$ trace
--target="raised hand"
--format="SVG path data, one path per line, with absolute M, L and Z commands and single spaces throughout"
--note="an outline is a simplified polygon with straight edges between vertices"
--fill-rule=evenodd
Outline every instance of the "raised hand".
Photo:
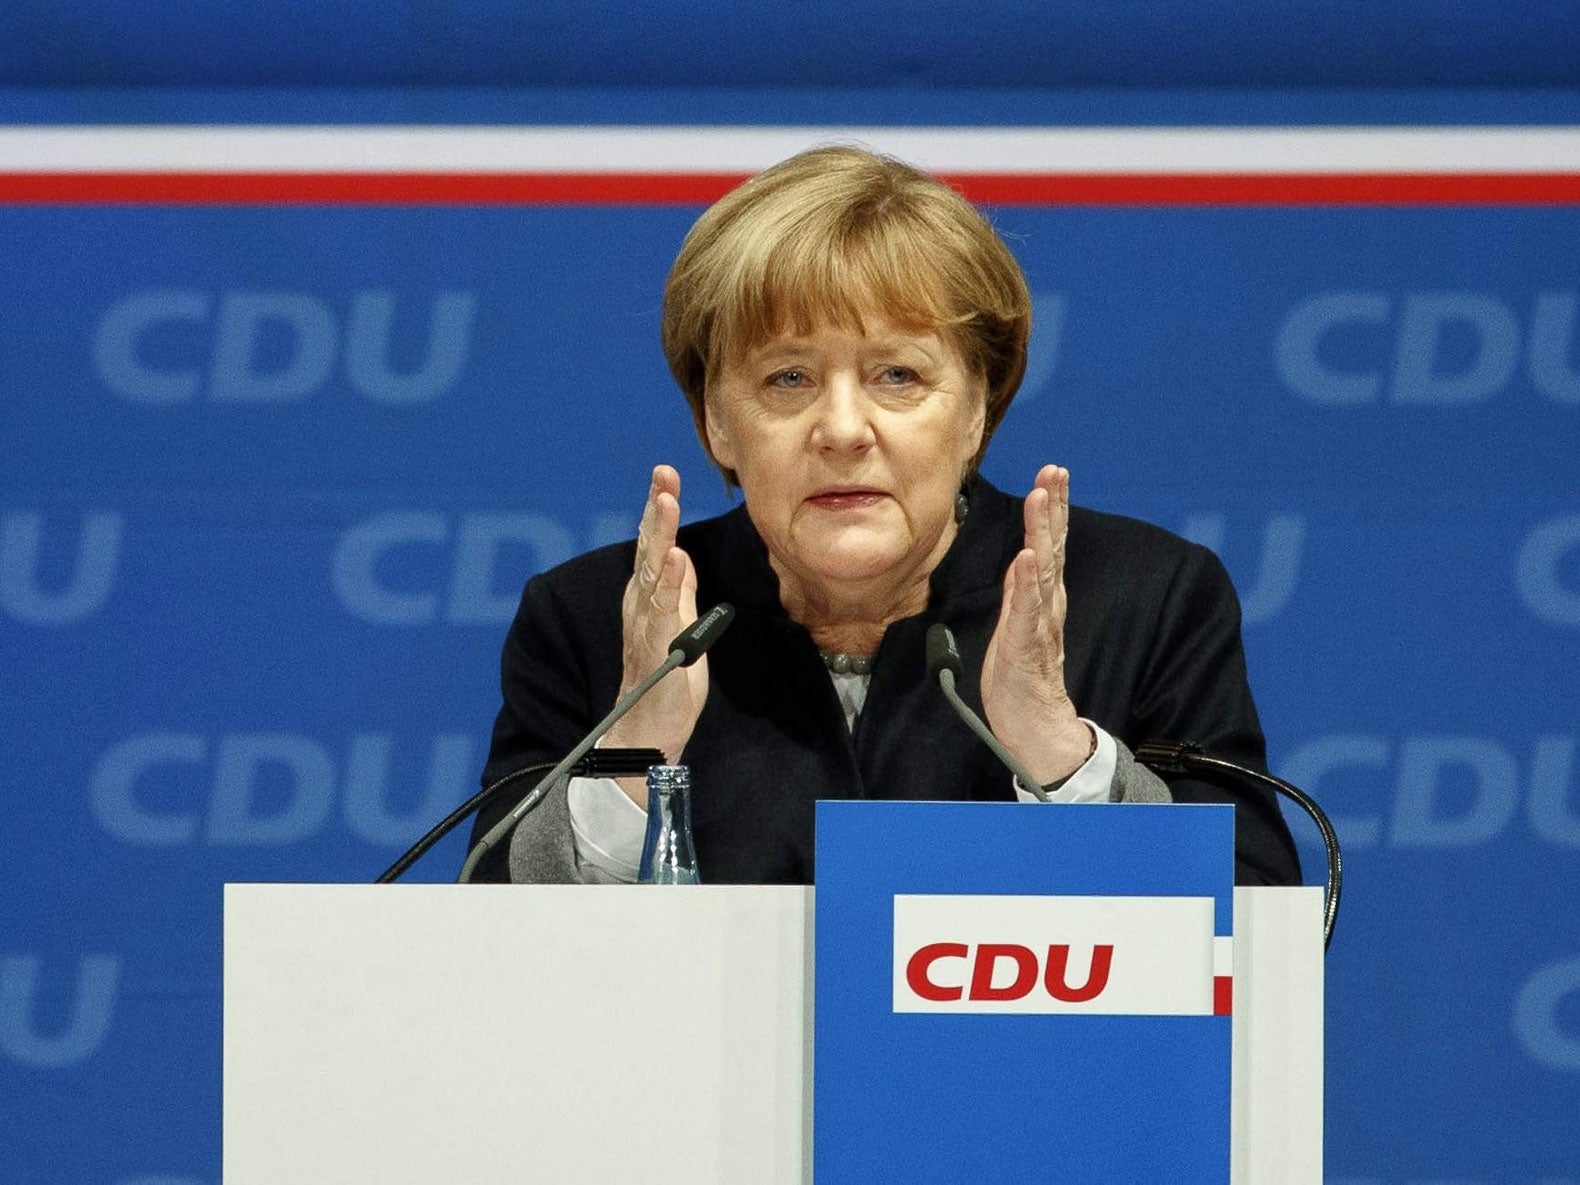
M 675 544 L 680 519 L 680 477 L 672 466 L 655 466 L 639 529 L 634 566 L 622 600 L 622 694 L 636 685 L 664 661 L 674 636 L 697 619 L 695 570 L 689 556 Z M 654 747 L 662 750 L 670 762 L 678 760 L 702 710 L 708 687 L 707 659 L 668 674 L 604 737 L 606 747 Z M 647 804 L 645 784 L 641 778 L 621 778 L 621 787 L 644 809 Z
M 1085 762 L 1092 749 L 1093 733 L 1079 718 L 1066 690 L 1063 669 L 1066 596 L 1063 578 L 1069 507 L 1069 473 L 1063 468 L 1047 464 L 1039 472 L 1024 505 L 1025 543 L 1006 573 L 999 619 L 985 656 L 980 684 L 985 715 L 995 734 L 1044 785 L 1071 774 Z

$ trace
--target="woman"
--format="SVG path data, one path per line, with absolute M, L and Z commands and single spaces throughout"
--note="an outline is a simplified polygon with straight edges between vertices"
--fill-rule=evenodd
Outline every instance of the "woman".
M 1055 800 L 1233 801 L 1237 808 L 1237 879 L 1249 883 L 1297 881 L 1299 863 L 1273 801 L 1180 779 L 1168 785 L 1132 761 L 1125 743 L 1160 736 L 1199 741 L 1211 752 L 1259 766 L 1265 754 L 1240 652 L 1238 603 L 1220 564 L 1208 552 L 1140 522 L 1069 508 L 1069 473 L 1044 465 L 1021 501 L 980 480 L 975 470 L 1023 375 L 1031 305 L 1019 265 L 980 214 L 950 189 L 907 166 L 851 147 L 807 151 L 755 177 L 710 208 L 690 231 L 666 284 L 662 343 L 704 446 L 745 507 L 680 529 L 680 477 L 664 464 L 654 470 L 637 541 L 584 556 L 530 581 L 504 649 L 503 700 L 484 781 L 566 752 L 617 699 L 663 660 L 670 640 L 704 608 L 729 600 L 738 619 L 705 660 L 668 676 L 603 739 L 606 746 L 651 746 L 692 767 L 694 832 L 705 881 L 811 881 L 813 804 L 817 798 L 1032 798 L 964 727 L 925 674 L 923 635 L 935 620 L 953 628 L 965 662 L 962 693 L 981 708 L 996 735 Z M 642 780 L 578 780 L 527 818 L 510 849 L 479 869 L 479 879 L 633 880 L 644 827 Z M 482 829 L 510 807 L 508 801 L 484 814 Z

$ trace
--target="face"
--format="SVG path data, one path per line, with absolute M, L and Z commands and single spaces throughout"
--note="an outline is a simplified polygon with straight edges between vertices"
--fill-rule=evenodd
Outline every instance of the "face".
M 954 538 L 954 498 L 982 437 L 985 411 L 984 383 L 969 374 L 951 344 L 938 333 L 915 334 L 868 317 L 865 333 L 825 326 L 805 336 L 780 336 L 727 366 L 709 387 L 707 428 L 714 459 L 737 472 L 749 513 L 781 574 L 823 593 L 875 596 L 924 584 Z

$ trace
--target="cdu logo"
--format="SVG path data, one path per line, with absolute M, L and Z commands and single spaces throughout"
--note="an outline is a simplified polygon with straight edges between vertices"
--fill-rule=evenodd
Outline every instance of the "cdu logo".
M 1294 308 L 1285 318 L 1274 343 L 1275 368 L 1288 389 L 1310 402 L 1329 407 L 1361 406 L 1385 401 L 1394 405 L 1447 406 L 1482 402 L 1507 390 L 1522 366 L 1533 388 L 1545 397 L 1561 404 L 1580 405 L 1580 370 L 1570 360 L 1576 354 L 1577 292 L 1543 292 L 1536 296 L 1527 316 L 1506 301 L 1474 291 L 1421 291 L 1398 298 L 1382 292 L 1342 291 L 1315 295 Z
M 1574 784 L 1580 734 L 1553 734 L 1537 737 L 1526 756 L 1490 738 L 1464 735 L 1408 736 L 1396 744 L 1383 737 L 1363 734 L 1337 734 L 1313 738 L 1296 748 L 1280 766 L 1284 776 L 1323 801 L 1344 799 L 1344 792 L 1330 793 L 1336 784 L 1361 785 L 1361 796 L 1376 805 L 1371 812 L 1329 812 L 1346 848 L 1387 846 L 1420 849 L 1462 849 L 1492 842 L 1509 829 L 1522 810 L 1532 834 L 1556 847 L 1580 850 L 1580 819 L 1570 787 Z
M 325 389 L 339 371 L 351 388 L 372 401 L 394 405 L 423 403 L 440 397 L 457 383 L 469 356 L 476 306 L 473 293 L 441 292 L 421 311 L 402 306 L 392 290 L 354 292 L 343 316 L 324 299 L 300 291 L 232 291 L 215 296 L 202 291 L 171 289 L 132 293 L 108 308 L 94 331 L 91 348 L 96 374 L 107 390 L 130 402 L 159 405 L 185 403 L 202 397 L 219 404 L 278 404 L 299 401 Z
M 308 840 L 326 829 L 338 802 L 347 829 L 372 846 L 401 847 L 468 796 L 478 763 L 473 738 L 465 734 L 439 734 L 429 743 L 425 760 L 387 733 L 353 734 L 342 754 L 314 739 L 294 733 L 242 732 L 223 734 L 214 742 L 198 734 L 169 732 L 138 735 L 119 742 L 100 755 L 91 775 L 90 802 L 93 816 L 105 832 L 129 846 L 172 847 L 202 843 L 214 846 L 279 846 Z M 394 782 L 424 777 L 421 799 L 400 810 L 389 803 Z
M 1076 1013 L 1111 1015 L 1210 1015 L 1224 1010 L 1227 998 L 1215 978 L 1214 902 L 1209 898 L 1135 897 L 896 895 L 893 900 L 893 1012 Z
M 1240 596 L 1244 624 L 1259 624 L 1273 619 L 1289 605 L 1298 584 L 1306 530 L 1306 517 L 1292 514 L 1272 514 L 1262 524 L 1258 559 L 1253 568 L 1255 575 L 1249 583 L 1238 579 L 1234 581 Z M 1202 513 L 1187 517 L 1180 532 L 1182 536 L 1207 548 L 1223 558 L 1237 558 L 1238 550 L 1227 550 L 1231 539 L 1227 515 Z M 1243 570 L 1237 561 L 1234 570 Z
M 583 549 L 568 525 L 545 515 L 533 513 L 469 513 L 454 517 L 438 512 L 389 512 L 373 516 L 349 528 L 339 539 L 331 563 L 331 585 L 343 608 L 353 616 L 375 625 L 408 626 L 438 623 L 504 625 L 511 621 L 519 601 L 522 574 L 546 570 L 573 557 Z M 590 549 L 633 537 L 637 523 L 634 515 L 624 511 L 595 515 L 586 537 Z M 438 555 L 442 576 L 402 576 L 401 569 L 418 567 Z
M 15 620 L 30 625 L 68 625 L 82 621 L 102 609 L 112 591 L 123 534 L 123 521 L 119 513 L 85 512 L 76 531 L 46 525 L 43 514 L 29 511 L 12 511 L 0 516 L 0 609 Z
M 1580 1015 L 1580 957 L 1572 957 L 1538 968 L 1523 984 L 1514 1002 L 1513 1025 L 1517 1039 L 1530 1057 L 1550 1069 L 1580 1074 L 1580 1028 L 1575 1025 L 1574 1018 Z
M 1580 514 L 1571 514 L 1552 519 L 1538 525 L 1527 534 L 1518 551 L 1515 566 L 1515 584 L 1519 597 L 1533 616 L 1549 624 L 1565 627 L 1580 627 Z
M 0 1053 L 21 1066 L 38 1069 L 62 1069 L 90 1059 L 105 1041 L 112 1020 L 120 976 L 120 961 L 116 956 L 100 954 L 80 957 L 73 977 L 57 965 L 47 968 L 38 956 L 15 956 L 0 958 Z M 63 1006 L 54 998 L 70 991 Z
M 1029 341 L 1025 370 L 1017 396 L 1017 403 L 1024 406 L 1048 388 L 1058 367 L 1064 339 L 1064 329 L 1067 316 L 1067 298 L 1057 290 L 1032 293 L 1034 331 Z
M 1068 1003 L 1083 1003 L 1096 999 L 1108 985 L 1114 950 L 1113 944 L 1096 944 L 1092 948 L 1084 982 L 1075 985 L 1069 981 L 1070 943 L 1048 945 L 1045 964 L 1039 952 L 1015 943 L 983 943 L 974 948 L 966 944 L 945 942 L 927 944 L 914 953 L 906 964 L 906 983 L 917 997 L 935 1002 L 1023 1000 L 1039 985 L 1051 999 Z M 964 983 L 941 983 L 933 978 L 933 969 L 942 960 L 964 960 L 970 963 L 969 991 Z M 1000 961 L 1010 964 L 1012 978 L 1007 982 L 997 983 Z

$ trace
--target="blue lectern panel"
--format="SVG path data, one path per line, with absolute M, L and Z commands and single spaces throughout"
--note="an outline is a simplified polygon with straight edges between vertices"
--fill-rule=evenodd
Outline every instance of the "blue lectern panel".
M 1213 955 L 1231 925 L 1233 821 L 1230 807 L 1091 806 L 1038 809 L 1018 804 L 826 802 L 818 804 L 815 1108 L 815 1167 L 819 1182 L 928 1181 L 1227 1181 L 1230 1098 L 1230 1017 L 1213 1013 Z M 1116 938 L 1100 944 L 1069 922 L 1038 926 L 1039 912 L 1057 920 L 1072 898 L 1087 898 L 1087 913 L 1111 909 Z M 1187 968 L 1175 986 L 1158 986 L 1172 975 L 1135 967 L 1136 947 L 1172 946 Z M 1122 987 L 1127 966 L 1134 981 L 1118 1004 L 1104 1000 Z M 902 1003 L 908 983 L 927 999 L 913 1008 Z M 1141 1000 L 1153 988 L 1179 1005 Z

